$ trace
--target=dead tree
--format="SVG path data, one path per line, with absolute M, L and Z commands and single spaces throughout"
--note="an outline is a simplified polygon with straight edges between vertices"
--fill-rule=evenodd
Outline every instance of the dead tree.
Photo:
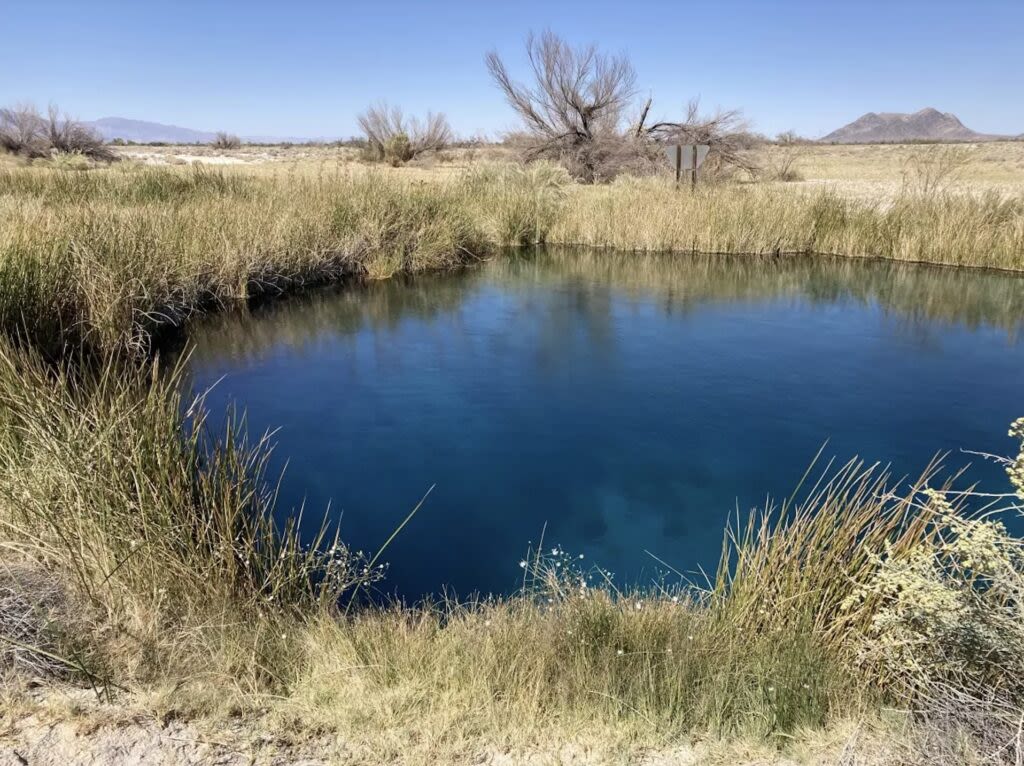
M 58 108 L 54 105 L 50 105 L 46 122 L 46 130 L 49 143 L 51 149 L 58 152 L 82 154 L 93 159 L 109 161 L 114 159 L 114 153 L 106 147 L 102 138 L 97 132 L 66 115 L 60 116 Z
M 0 109 L 0 146 L 10 152 L 28 158 L 40 158 L 49 156 L 54 152 L 75 153 L 99 160 L 113 160 L 114 156 L 97 133 L 81 123 L 66 116 L 61 117 L 56 106 L 50 105 L 46 118 L 32 105 L 19 105 L 14 107 Z
M 624 153 L 623 117 L 635 95 L 636 74 L 627 57 L 602 54 L 593 45 L 576 50 L 550 31 L 538 37 L 531 34 L 527 39 L 526 48 L 533 74 L 533 84 L 527 85 L 513 80 L 500 56 L 493 50 L 486 55 L 486 62 L 491 75 L 510 105 L 525 122 L 526 131 L 515 136 L 527 159 L 547 157 L 561 161 L 574 177 L 586 182 L 592 182 L 614 174 L 609 164 L 621 159 Z
M 524 130 L 509 137 L 512 144 L 520 147 L 525 159 L 549 158 L 562 163 L 576 179 L 585 182 L 605 181 L 624 171 L 649 172 L 660 163 L 659 143 L 676 142 L 710 144 L 712 162 L 750 170 L 752 162 L 743 150 L 742 123 L 738 111 L 720 112 L 710 117 L 700 117 L 696 102 L 690 104 L 682 121 L 647 123 L 653 99 L 647 98 L 632 121 L 626 118 L 635 107 L 636 74 L 628 58 L 601 53 L 592 45 L 576 49 L 549 31 L 538 37 L 530 34 L 525 45 L 533 76 L 530 85 L 514 81 L 501 57 L 493 51 L 485 56 L 489 73 L 523 123 Z
M 719 110 L 710 115 L 700 115 L 699 101 L 692 100 L 687 104 L 685 118 L 680 121 L 660 121 L 645 127 L 646 109 L 642 114 L 637 126 L 637 134 L 643 134 L 660 143 L 683 144 L 703 144 L 709 146 L 708 161 L 716 168 L 735 168 L 753 175 L 757 172 L 758 166 L 750 150 L 757 144 L 739 110 Z
M 43 157 L 49 153 L 45 122 L 35 107 L 25 104 L 20 104 L 12 107 L 0 108 L 0 147 L 11 153 L 30 158 Z

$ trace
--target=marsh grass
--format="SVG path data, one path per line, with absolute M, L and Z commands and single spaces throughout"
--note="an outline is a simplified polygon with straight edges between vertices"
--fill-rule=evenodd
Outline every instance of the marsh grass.
M 80 173 L 36 167 L 0 167 L 0 326 L 19 329 L 51 349 L 73 339 L 98 348 L 143 351 L 156 328 L 180 325 L 192 312 L 311 284 L 353 277 L 376 278 L 459 265 L 487 255 L 497 245 L 551 242 L 632 251 L 695 251 L 774 254 L 819 252 L 1021 270 L 1024 266 L 1024 200 L 1005 196 L 905 195 L 886 205 L 852 201 L 825 190 L 792 192 L 765 185 L 710 185 L 691 194 L 657 179 L 628 179 L 603 187 L 568 186 L 563 172 L 545 165 L 522 168 L 485 165 L 444 181 L 423 182 L 389 173 L 340 169 L 281 174 L 242 170 L 147 168 L 124 164 Z
M 780 254 L 793 253 L 825 253 L 964 266 L 977 266 L 1019 270 L 1024 268 L 1024 199 L 991 193 L 980 197 L 942 194 L 928 195 L 907 194 L 891 202 L 870 203 L 848 199 L 826 189 L 792 191 L 762 184 L 706 186 L 693 193 L 680 193 L 665 181 L 624 179 L 608 186 L 575 189 L 558 223 L 549 234 L 549 241 L 623 250 Z
M 268 443 L 245 441 L 241 422 L 220 436 L 207 432 L 200 402 L 183 408 L 176 377 L 112 358 L 56 365 L 6 342 L 0 349 L 0 499 L 7 550 L 54 573 L 81 606 L 59 627 L 67 653 L 107 686 L 152 696 L 157 706 L 193 714 L 272 708 L 312 726 L 329 726 L 366 738 L 412 726 L 450 727 L 469 742 L 474 736 L 527 737 L 555 724 L 576 730 L 605 725 L 658 745 L 693 730 L 762 738 L 824 724 L 870 705 L 874 692 L 844 661 L 843 636 L 863 619 L 837 609 L 872 570 L 865 543 L 897 549 L 929 534 L 908 503 L 891 493 L 885 475 L 854 462 L 834 472 L 793 500 L 735 526 L 726 543 L 719 579 L 702 587 L 682 582 L 625 593 L 559 550 L 528 556 L 523 591 L 511 597 L 488 601 L 342 609 L 345 594 L 377 576 L 366 557 L 328 536 L 300 542 L 295 524 L 275 525 L 273 488 L 263 472 Z
M 82 173 L 30 167 L 0 168 L 0 435 L 0 521 L 5 554 L 51 574 L 80 606 L 54 623 L 57 646 L 107 689 L 126 688 L 165 712 L 222 713 L 270 709 L 305 728 L 328 726 L 389 752 L 410 737 L 470 751 L 480 741 L 522 742 L 549 732 L 613 731 L 625 741 L 658 747 L 691 731 L 770 738 L 877 707 L 882 684 L 848 662 L 847 641 L 872 618 L 872 599 L 842 608 L 878 567 L 868 548 L 899 551 L 931 543 L 934 533 L 924 505 L 911 500 L 937 475 L 934 466 L 906 492 L 896 493 L 884 472 L 855 462 L 826 473 L 791 499 L 732 526 L 717 576 L 702 587 L 684 584 L 623 593 L 550 555 L 529 557 L 524 591 L 510 598 L 475 603 L 374 607 L 340 613 L 338 599 L 379 574 L 328 532 L 312 541 L 298 539 L 298 523 L 277 524 L 273 484 L 265 474 L 268 439 L 248 440 L 238 420 L 220 435 L 208 432 L 201 400 L 184 407 L 177 374 L 161 375 L 150 335 L 201 310 L 325 281 L 384 277 L 458 265 L 486 255 L 493 246 L 546 240 L 632 250 L 700 250 L 771 253 L 824 251 L 981 266 L 1023 269 L 1024 216 L 1019 198 L 908 197 L 888 207 L 846 201 L 826 191 L 782 196 L 768 187 L 720 186 L 683 194 L 657 181 L 631 181 L 580 190 L 549 170 L 482 169 L 462 178 L 427 185 L 381 173 L 266 174 L 202 169 L 147 169 L 127 165 Z

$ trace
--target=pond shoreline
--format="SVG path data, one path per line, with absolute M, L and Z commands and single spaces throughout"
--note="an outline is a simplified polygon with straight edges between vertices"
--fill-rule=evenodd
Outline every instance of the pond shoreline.
M 213 452 L 193 437 L 207 426 L 202 406 L 183 407 L 175 380 L 156 380 L 148 356 L 200 305 L 218 309 L 254 299 L 252 288 L 277 283 L 302 291 L 358 273 L 368 280 L 457 268 L 496 246 L 540 241 L 579 241 L 581 247 L 652 252 L 660 245 L 694 242 L 694 248 L 667 247 L 661 252 L 693 254 L 701 243 L 782 258 L 823 246 L 859 254 L 891 248 L 887 261 L 914 261 L 923 252 L 929 265 L 1024 269 L 1024 235 L 1009 227 L 1017 208 L 997 200 L 917 200 L 885 211 L 820 193 L 797 197 L 724 187 L 685 198 L 655 185 L 569 190 L 543 184 L 528 170 L 489 171 L 456 183 L 421 187 L 373 176 L 277 180 L 227 171 L 111 170 L 72 175 L 27 168 L 4 171 L 0 198 L 0 321 L 10 335 L 22 328 L 26 344 L 0 340 L 0 500 L 9 546 L 23 551 L 67 592 L 68 603 L 45 615 L 25 614 L 35 648 L 61 660 L 74 676 L 116 698 L 123 686 L 141 706 L 168 716 L 214 720 L 264 709 L 313 729 L 338 731 L 378 747 L 397 735 L 424 741 L 445 730 L 463 753 L 494 740 L 528 743 L 545 725 L 575 731 L 602 726 L 616 742 L 652 747 L 700 733 L 768 741 L 894 704 L 903 689 L 933 682 L 854 661 L 881 597 L 851 605 L 860 588 L 876 587 L 881 564 L 862 556 L 866 539 L 880 552 L 935 544 L 923 482 L 900 494 L 860 465 L 846 468 L 809 501 L 799 525 L 774 527 L 756 516 L 726 544 L 748 564 L 742 572 L 721 572 L 706 590 L 617 592 L 561 580 L 559 562 L 542 553 L 523 561 L 530 589 L 495 602 L 337 613 L 338 597 L 375 580 L 371 558 L 341 543 L 308 550 L 291 530 L 273 523 L 274 485 L 264 473 L 269 444 L 246 441 L 238 423 L 216 434 Z M 55 361 L 70 345 L 95 352 L 81 368 L 74 358 Z

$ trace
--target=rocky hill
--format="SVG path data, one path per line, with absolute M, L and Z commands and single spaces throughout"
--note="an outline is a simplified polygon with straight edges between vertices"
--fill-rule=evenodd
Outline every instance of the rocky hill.
M 926 108 L 914 113 L 869 113 L 823 137 L 821 141 L 827 143 L 897 143 L 913 141 L 976 141 L 995 140 L 1003 137 L 979 133 L 968 128 L 952 113 L 944 113 L 932 108 Z

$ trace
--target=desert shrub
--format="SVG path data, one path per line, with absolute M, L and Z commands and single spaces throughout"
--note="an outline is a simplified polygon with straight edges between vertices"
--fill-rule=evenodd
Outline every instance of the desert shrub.
M 797 165 L 805 152 L 795 143 L 788 143 L 777 147 L 770 147 L 764 152 L 762 162 L 759 168 L 758 177 L 768 181 L 791 182 L 805 180 Z
M 939 531 L 936 540 L 898 556 L 887 550 L 876 556 L 878 571 L 855 595 L 862 601 L 874 598 L 878 605 L 866 635 L 865 656 L 877 663 L 886 679 L 912 694 L 927 693 L 943 683 L 977 691 L 998 688 L 1015 699 L 1024 697 L 1024 562 L 1019 541 L 1009 536 L 1002 522 L 994 519 L 966 519 L 952 511 L 944 494 L 932 490 L 925 501 Z
M 452 142 L 452 131 L 444 114 L 429 112 L 424 120 L 413 117 L 406 117 L 401 109 L 383 103 L 369 108 L 357 118 L 365 137 L 365 145 L 360 153 L 364 159 L 370 161 L 386 161 L 394 165 L 399 165 L 428 152 L 436 152 L 445 149 Z
M 46 122 L 49 146 L 51 151 L 70 155 L 74 154 L 92 159 L 109 161 L 114 159 L 114 155 L 104 143 L 100 135 L 91 129 L 65 115 L 61 117 L 56 107 L 50 106 Z
M 1020 499 L 1024 501 L 1024 418 L 1020 418 L 1014 423 L 1009 432 L 1010 436 L 1014 437 L 1020 440 L 1022 444 L 1022 448 L 1019 455 L 1011 462 L 1007 466 L 1007 470 L 1011 483 Z
M 50 148 L 46 136 L 44 120 L 35 108 L 29 105 L 19 105 L 0 109 L 0 147 L 11 153 L 30 158 L 47 156 Z
M 404 133 L 397 133 L 387 139 L 383 149 L 385 161 L 396 167 L 401 165 L 413 158 L 413 152 L 411 143 L 409 137 Z
M 238 149 L 242 143 L 240 138 L 236 135 L 223 132 L 218 132 L 214 140 L 210 145 L 214 148 L 224 150 Z
M 57 107 L 51 105 L 45 118 L 35 107 L 27 104 L 0 110 L 0 146 L 10 152 L 29 158 L 45 157 L 54 152 L 79 155 L 90 159 L 108 161 L 116 157 L 105 144 L 99 134 L 67 116 L 61 116 Z
M 873 615 L 864 633 L 854 635 L 860 666 L 938 727 L 937 740 L 968 737 L 971 746 L 995 763 L 1021 756 L 1018 724 L 1024 715 L 1024 551 L 1021 540 L 1010 535 L 996 513 L 1024 511 L 1018 500 L 1024 500 L 1024 422 L 1022 418 L 1013 425 L 1009 433 L 1022 441 L 1020 455 L 1005 462 L 1015 493 L 1008 506 L 983 516 L 968 517 L 955 508 L 948 493 L 928 489 L 920 500 L 921 511 L 931 517 L 935 535 L 920 538 L 915 546 L 901 552 L 886 548 L 872 554 L 876 572 L 850 596 L 848 604 L 869 605 Z
M 71 170 L 75 171 L 86 170 L 92 166 L 89 160 L 84 154 L 77 152 L 59 152 L 53 154 L 50 158 L 48 164 L 52 167 L 59 170 Z
M 911 154 L 904 163 L 901 173 L 902 177 L 902 190 L 904 194 L 924 196 L 934 196 L 944 193 L 959 181 L 964 169 L 971 159 L 971 150 L 963 147 L 932 145 Z

